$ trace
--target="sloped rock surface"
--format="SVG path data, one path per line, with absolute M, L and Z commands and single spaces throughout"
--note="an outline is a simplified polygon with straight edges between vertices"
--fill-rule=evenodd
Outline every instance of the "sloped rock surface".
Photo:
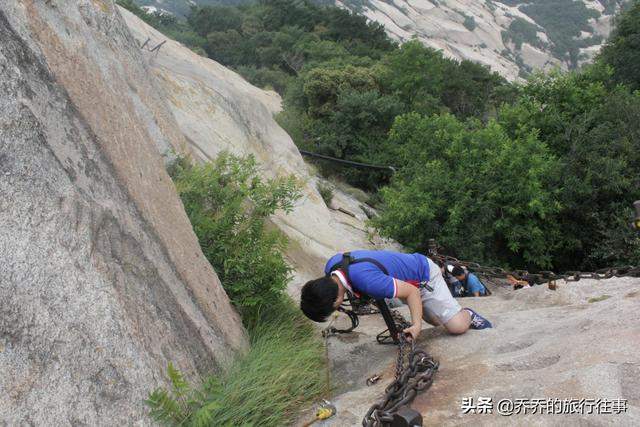
M 470 60 L 486 65 L 503 76 L 511 80 L 517 79 L 521 71 L 528 68 L 549 70 L 558 67 L 566 70 L 570 63 L 564 58 L 557 58 L 548 42 L 547 29 L 519 10 L 518 5 L 529 3 L 524 1 L 432 0 L 335 0 L 336 5 L 349 9 L 383 25 L 390 36 L 402 43 L 415 37 L 428 46 L 442 51 L 446 55 L 453 58 Z M 537 40 L 547 47 L 537 47 L 526 42 L 519 48 L 503 39 L 502 32 L 509 32 L 509 26 L 516 19 L 521 19 L 539 28 Z M 601 15 L 589 22 L 593 35 L 607 36 L 611 28 L 612 13 L 605 7 L 610 2 L 594 0 L 582 0 L 586 8 L 598 11 Z M 601 44 L 594 44 L 580 50 L 582 62 L 591 60 L 599 50 Z M 469 19 L 473 19 L 473 24 L 464 24 Z M 558 14 L 562 16 L 563 11 L 559 9 Z
M 124 425 L 149 423 L 143 401 L 154 388 L 166 384 L 165 371 L 170 361 L 192 378 L 219 368 L 247 346 L 246 335 L 211 266 L 204 257 L 158 152 L 173 147 L 177 152 L 186 145 L 173 118 L 157 91 L 130 35 L 112 1 L 0 1 L 0 242 L 0 422 L 9 425 Z
M 570 283 L 558 282 L 557 292 L 542 286 L 513 291 L 508 288 L 495 288 L 491 297 L 459 299 L 461 305 L 473 308 L 493 322 L 494 329 L 468 332 L 460 336 L 449 336 L 441 329 L 425 325 L 419 344 L 440 361 L 440 368 L 430 389 L 416 398 L 412 407 L 423 413 L 424 425 L 611 425 L 631 426 L 640 424 L 640 310 L 640 279 L 620 278 L 599 281 L 585 280 Z M 333 362 L 333 377 L 339 386 L 335 400 L 339 415 L 323 425 L 328 426 L 359 425 L 369 406 L 381 398 L 385 387 L 392 379 L 395 360 L 395 348 L 375 344 L 375 335 L 385 328 L 380 316 L 364 316 L 357 333 L 350 337 L 331 337 L 329 343 L 329 356 Z M 464 414 L 461 408 L 462 400 L 470 396 L 477 403 L 479 397 L 492 398 L 494 404 L 503 399 L 626 399 L 628 409 L 624 414 L 582 415 L 545 415 L 535 414 L 504 416 L 498 415 L 495 406 L 493 414 Z M 383 374 L 380 382 L 371 388 L 365 385 L 366 378 L 375 374 Z
M 203 161 L 211 160 L 224 150 L 241 155 L 253 154 L 261 164 L 266 177 L 293 173 L 303 185 L 303 197 L 291 214 L 275 214 L 272 221 L 291 239 L 288 256 L 295 269 L 295 279 L 291 284 L 290 293 L 295 297 L 302 282 L 321 274 L 326 260 L 336 252 L 368 247 L 394 247 L 393 243 L 383 241 L 367 231 L 365 223 L 366 215 L 354 198 L 336 189 L 332 209 L 328 208 L 316 188 L 317 178 L 305 163 L 291 138 L 274 120 L 274 114 L 280 111 L 281 100 L 276 93 L 259 89 L 245 81 L 241 76 L 212 60 L 199 56 L 184 46 L 166 37 L 126 10 L 120 9 L 132 33 L 141 46 L 148 40 L 147 45 L 152 47 L 166 41 L 157 53 L 146 50 L 145 55 L 159 85 L 165 92 L 168 103 L 195 157 Z M 336 210 L 342 208 L 353 215 Z

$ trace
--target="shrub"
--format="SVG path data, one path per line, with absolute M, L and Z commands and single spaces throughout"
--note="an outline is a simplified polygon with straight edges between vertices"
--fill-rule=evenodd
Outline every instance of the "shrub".
M 508 31 L 502 33 L 504 41 L 512 40 L 514 43 L 517 50 L 521 50 L 522 44 L 526 42 L 535 47 L 543 47 L 542 43 L 538 38 L 537 34 L 538 30 L 537 26 L 524 19 L 518 17 L 511 22 Z
M 333 189 L 329 184 L 325 183 L 318 183 L 317 188 L 322 198 L 327 206 L 331 206 L 330 205 L 334 196 Z
M 473 16 L 465 15 L 465 18 L 463 24 L 466 29 L 472 32 L 473 31 L 474 31 L 477 25 Z
M 554 252 L 554 263 L 557 269 L 596 269 L 611 265 L 640 263 L 640 238 L 627 226 L 633 201 L 640 198 L 640 178 L 637 172 L 640 168 L 640 93 L 632 93 L 623 86 L 608 88 L 605 84 L 609 79 L 610 71 L 605 67 L 592 67 L 580 73 L 554 74 L 532 78 L 524 88 L 522 95 L 515 105 L 502 107 L 498 115 L 503 127 L 513 136 L 532 131 L 536 132 L 539 139 L 560 159 L 562 172 L 552 186 L 558 189 L 562 210 L 556 220 L 563 231 L 563 245 Z
M 180 163 L 173 167 L 173 176 L 177 189 L 200 243 L 203 252 L 216 271 L 233 304 L 240 310 L 245 322 L 255 317 L 262 306 L 267 306 L 279 300 L 289 278 L 290 268 L 286 263 L 282 254 L 287 240 L 279 231 L 265 229 L 265 220 L 278 209 L 289 211 L 300 195 L 295 177 L 278 178 L 266 181 L 259 179 L 257 163 L 252 156 L 241 158 L 223 152 L 214 162 L 200 166 L 190 166 Z
M 585 47 L 587 43 L 576 39 L 582 31 L 593 32 L 588 19 L 600 17 L 600 13 L 593 9 L 588 8 L 584 3 L 572 0 L 537 0 L 539 1 L 524 4 L 519 7 L 520 11 L 528 15 L 538 24 L 545 28 L 546 33 L 553 44 L 552 52 L 559 58 L 569 60 L 571 67 L 577 67 L 577 54 L 581 47 Z

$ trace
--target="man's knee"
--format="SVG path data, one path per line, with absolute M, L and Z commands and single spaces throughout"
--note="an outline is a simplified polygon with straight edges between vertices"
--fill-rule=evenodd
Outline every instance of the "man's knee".
M 446 323 L 444 325 L 447 331 L 451 334 L 457 335 L 465 333 L 469 328 L 471 321 L 470 315 L 467 310 L 461 310 Z

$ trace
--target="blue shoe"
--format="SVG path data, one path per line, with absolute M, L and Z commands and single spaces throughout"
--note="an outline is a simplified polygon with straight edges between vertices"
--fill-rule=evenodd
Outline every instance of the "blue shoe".
M 474 329 L 479 330 L 483 329 L 492 328 L 492 324 L 486 319 L 477 313 L 473 310 L 469 308 L 463 308 L 470 313 L 471 317 L 470 329 Z

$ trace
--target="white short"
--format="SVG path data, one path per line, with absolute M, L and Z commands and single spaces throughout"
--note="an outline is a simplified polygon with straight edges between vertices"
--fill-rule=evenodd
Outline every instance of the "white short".
M 440 323 L 445 324 L 458 313 L 462 309 L 459 303 L 453 298 L 443 277 L 439 266 L 432 261 L 431 259 L 427 258 L 429 266 L 429 272 L 430 278 L 428 282 L 429 288 L 421 288 L 421 296 L 423 307 L 423 317 L 426 319 L 437 319 Z

